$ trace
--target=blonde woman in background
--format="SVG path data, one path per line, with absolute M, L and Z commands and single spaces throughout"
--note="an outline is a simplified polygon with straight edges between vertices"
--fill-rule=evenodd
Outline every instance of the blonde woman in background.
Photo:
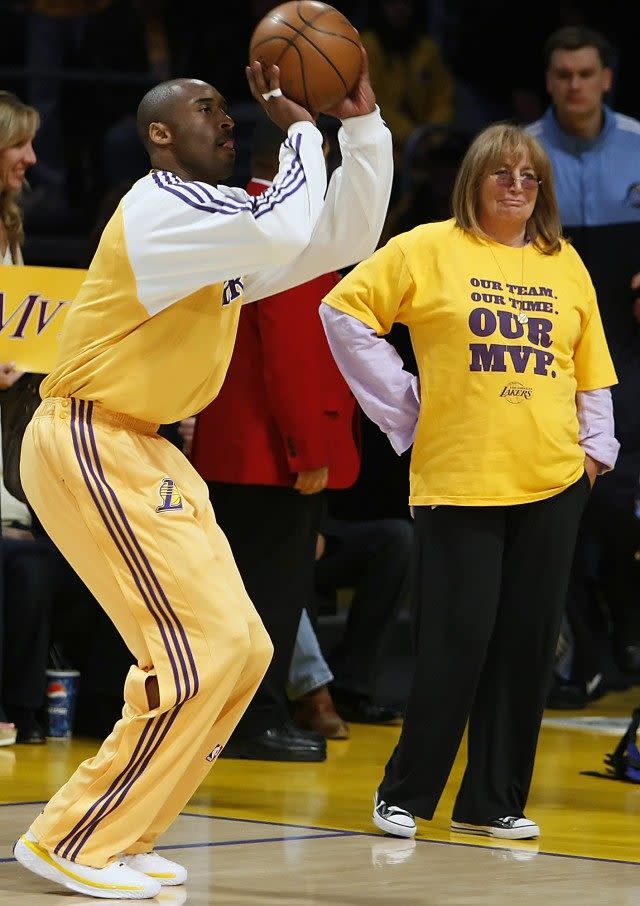
M 12 92 L 0 91 L 0 264 L 4 266 L 22 264 L 21 246 L 24 239 L 22 213 L 17 201 L 25 182 L 26 171 L 37 162 L 32 142 L 39 125 L 39 116 L 36 110 L 24 104 Z M 0 363 L 0 404 L 4 405 L 4 392 L 12 387 L 23 374 L 11 363 Z M 16 740 L 16 727 L 7 720 L 0 693 L 0 746 L 12 745 Z M 3 658 L 3 558 L 0 546 L 0 671 Z
M 35 109 L 24 104 L 11 92 L 0 90 L 0 264 L 4 266 L 22 264 L 21 246 L 24 240 L 24 234 L 22 212 L 17 201 L 25 183 L 26 171 L 37 162 L 32 142 L 39 125 L 39 115 Z M 10 388 L 21 376 L 12 363 L 0 363 L 0 391 Z

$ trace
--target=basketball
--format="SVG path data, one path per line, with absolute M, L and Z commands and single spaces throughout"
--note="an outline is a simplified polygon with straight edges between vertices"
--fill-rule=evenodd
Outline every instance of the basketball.
M 362 67 L 362 50 L 358 32 L 344 15 L 330 5 L 312 0 L 295 0 L 276 7 L 259 22 L 254 31 L 250 43 L 249 62 L 259 61 L 265 66 L 276 64 L 280 70 L 280 86 L 284 95 L 313 112 L 327 110 L 341 101 L 353 88 Z

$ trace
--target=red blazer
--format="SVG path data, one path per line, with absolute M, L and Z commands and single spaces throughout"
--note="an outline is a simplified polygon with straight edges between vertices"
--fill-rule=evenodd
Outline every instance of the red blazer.
M 320 301 L 338 281 L 339 275 L 330 273 L 289 290 L 243 306 L 232 360 L 219 396 L 197 416 L 191 460 L 204 479 L 230 483 L 293 486 L 298 472 L 329 466 L 329 488 L 346 488 L 356 480 L 360 466 L 359 443 L 359 415 L 356 402 L 333 360 L 318 313 Z M 264 183 L 250 182 L 247 189 L 250 194 L 257 195 L 266 189 Z

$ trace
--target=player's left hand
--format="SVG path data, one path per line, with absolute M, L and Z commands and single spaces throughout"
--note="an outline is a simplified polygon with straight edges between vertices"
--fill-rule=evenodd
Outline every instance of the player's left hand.
M 315 122 L 315 116 L 307 110 L 282 94 L 279 81 L 280 73 L 278 66 L 272 65 L 265 67 L 258 61 L 253 61 L 245 70 L 252 95 L 273 122 L 286 133 L 290 125 L 297 122 L 306 121 Z
M 594 485 L 598 474 L 598 463 L 591 457 L 587 454 L 585 454 L 585 458 L 584 467 L 590 482 L 592 489 Z
M 359 76 L 351 92 L 340 103 L 324 112 L 341 120 L 353 117 L 365 115 L 374 111 L 376 104 L 376 98 L 370 80 L 367 53 L 362 46 L 362 68 Z

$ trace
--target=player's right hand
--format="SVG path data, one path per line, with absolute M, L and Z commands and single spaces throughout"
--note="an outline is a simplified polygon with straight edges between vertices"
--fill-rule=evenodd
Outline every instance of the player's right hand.
M 24 373 L 25 372 L 17 370 L 14 363 L 0 363 L 0 390 L 4 390 L 8 389 L 15 384 Z
M 370 79 L 367 53 L 364 47 L 361 47 L 362 57 L 362 67 L 358 78 L 349 94 L 340 102 L 333 107 L 325 111 L 326 114 L 336 117 L 341 120 L 371 113 L 376 109 L 376 99 Z
M 246 73 L 252 95 L 275 124 L 285 132 L 294 123 L 302 121 L 315 122 L 314 118 L 308 110 L 283 95 L 263 97 L 273 91 L 280 91 L 279 69 L 275 64 L 265 68 L 259 61 L 255 61 L 246 67 Z
M 298 472 L 294 488 L 304 495 L 309 495 L 318 493 L 322 491 L 326 488 L 328 481 L 328 466 L 323 466 L 317 469 L 307 470 Z

